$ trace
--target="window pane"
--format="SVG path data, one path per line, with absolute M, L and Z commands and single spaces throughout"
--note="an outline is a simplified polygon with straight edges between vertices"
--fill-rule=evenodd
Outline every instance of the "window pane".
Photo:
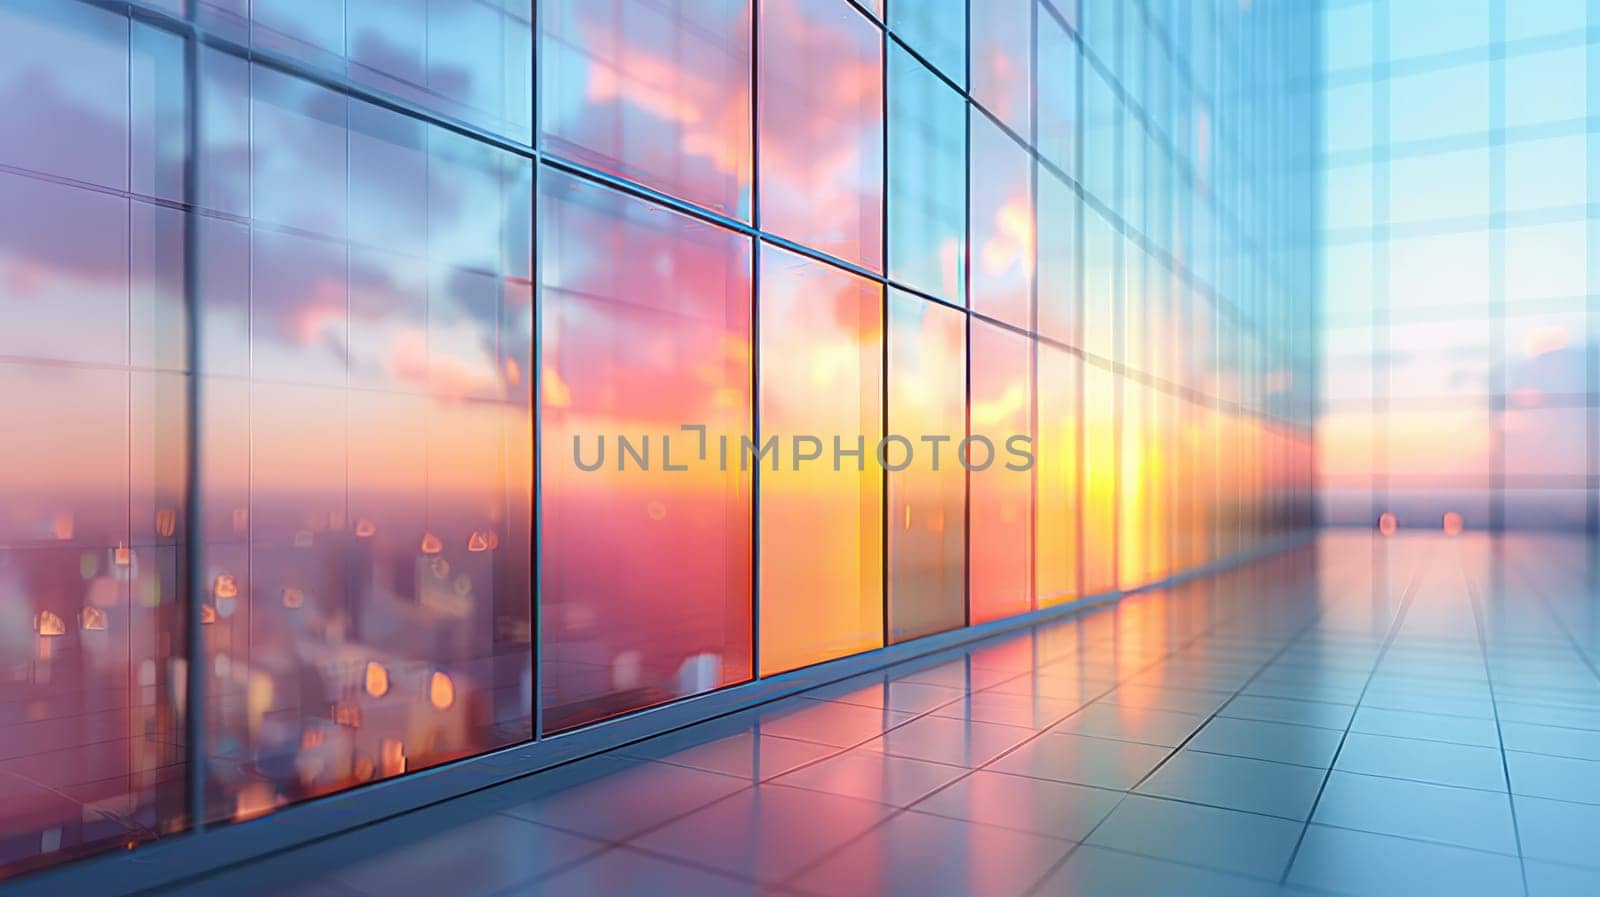
M 1015 450 L 1030 451 L 1027 443 L 1014 440 L 1032 437 L 1031 343 L 1028 337 L 979 320 L 971 321 L 971 429 L 973 440 L 966 457 L 971 468 L 971 554 L 970 597 L 972 623 L 984 622 L 1025 612 L 1033 608 L 1031 582 L 1033 472 L 1010 469 L 1025 463 Z M 991 446 L 992 462 L 983 468 Z M 987 438 L 989 448 L 978 439 Z
M 1207 447 L 1203 442 L 1204 409 L 1185 398 L 1177 402 L 1176 436 L 1174 443 L 1174 481 L 1172 515 L 1175 565 L 1183 569 L 1204 563 L 1206 552 L 1205 508 L 1200 490 L 1207 479 Z
M 1092 363 L 1083 365 L 1084 379 L 1084 429 L 1083 594 L 1090 595 L 1107 591 L 1116 587 L 1116 496 L 1117 492 L 1116 455 L 1116 406 L 1117 399 L 1115 378 L 1109 370 Z
M 1151 582 L 1161 548 L 1153 533 L 1156 484 L 1155 472 L 1159 464 L 1159 449 L 1153 437 L 1151 389 L 1130 377 L 1122 381 L 1121 461 L 1119 471 L 1118 587 L 1125 590 Z
M 907 465 L 903 470 L 888 472 L 890 580 L 889 619 L 891 641 L 900 641 L 960 626 L 965 622 L 966 474 L 955 453 L 966 432 L 966 318 L 957 310 L 899 291 L 891 291 L 888 343 L 889 369 L 889 433 L 903 437 L 911 443 L 909 464 L 900 453 L 904 446 L 885 446 L 886 466 Z
M 1037 327 L 1040 334 L 1074 346 L 1080 345 L 1079 321 L 1080 307 L 1079 270 L 1077 238 L 1081 202 L 1072 188 L 1053 174 L 1041 168 L 1038 172 L 1038 270 Z
M 964 100 L 908 53 L 896 46 L 891 49 L 889 155 L 889 275 L 898 281 L 953 302 L 965 304 L 965 230 L 966 135 L 962 127 Z
M 542 0 L 543 136 L 547 147 L 556 153 L 743 220 L 749 219 L 751 180 L 751 0 L 720 0 L 662 3 L 643 0 L 597 3 L 586 0 Z
M 542 517 L 544 537 L 540 656 L 545 731 L 555 731 L 751 677 L 751 475 L 716 463 L 716 448 L 726 439 L 736 446 L 750 433 L 750 246 L 748 238 L 553 172 L 541 184 L 543 259 Z M 622 437 L 644 457 L 624 455 Z M 704 434 L 679 429 L 684 425 L 705 427 Z
M 760 224 L 776 234 L 874 270 L 883 269 L 883 68 L 881 31 L 845 0 L 760 0 Z
M 1084 76 L 1083 117 L 1083 160 L 1082 182 L 1086 190 L 1115 211 L 1121 207 L 1118 192 L 1118 129 L 1122 119 L 1121 104 L 1113 88 L 1098 68 L 1086 62 L 1083 67 Z
M 1388 30 L 1390 37 L 1390 56 L 1393 60 L 1432 55 L 1485 46 L 1489 43 L 1491 30 L 1491 0 L 1460 0 L 1443 6 L 1431 0 L 1390 0 Z
M 1037 148 L 1041 156 L 1053 163 L 1071 177 L 1077 177 L 1077 145 L 1079 138 L 1078 86 L 1079 56 L 1078 46 L 1059 22 L 1041 7 L 1038 19 L 1038 121 Z
M 171 73 L 182 47 L 119 15 L 82 4 L 19 2 L 0 8 L 0 95 L 11 118 L 0 131 L 0 421 L 0 617 L 6 717 L 0 724 L 0 879 L 102 850 L 118 849 L 187 827 L 181 689 L 186 609 L 178 589 L 182 560 L 183 447 L 188 431 L 181 341 L 183 321 L 171 318 L 170 288 L 182 266 L 173 251 L 183 214 L 129 194 L 131 165 L 137 179 L 158 166 L 153 129 L 160 77 Z M 164 340 L 148 331 L 156 319 L 172 329 Z
M 208 719 L 213 818 L 248 818 L 287 803 L 530 738 L 531 505 L 531 165 L 527 160 L 255 66 L 246 80 L 255 128 L 240 133 L 258 214 L 247 226 L 225 222 L 201 231 L 205 339 L 202 434 L 206 520 L 205 668 L 216 673 Z
M 1046 607 L 1078 596 L 1079 521 L 1078 464 L 1080 359 L 1065 350 L 1040 341 L 1037 362 L 1037 426 L 1035 489 L 1036 496 L 1035 543 L 1036 574 L 1035 593 L 1039 607 Z
M 1121 317 L 1121 353 L 1118 357 L 1130 370 L 1145 373 L 1149 372 L 1147 360 L 1148 349 L 1149 297 L 1146 281 L 1148 270 L 1148 255 L 1139 243 L 1130 237 L 1122 241 L 1123 253 L 1123 313 Z
M 770 246 L 762 248 L 760 311 L 760 440 L 777 439 L 773 452 L 760 462 L 760 671 L 764 676 L 882 645 L 882 472 L 871 456 L 882 433 L 882 289 L 877 284 L 836 268 Z M 835 452 L 859 449 L 860 456 L 838 456 Z M 815 459 L 801 460 L 814 449 Z
M 974 310 L 1022 328 L 1031 328 L 1032 284 L 1035 256 L 1032 188 L 1031 181 L 1033 164 L 1026 150 L 975 109 L 971 113 L 971 150 L 970 211 L 973 266 L 971 277 L 971 305 Z
M 54 0 L 22 0 L 0 7 L 0 96 L 6 99 L 7 126 L 0 130 L 0 163 L 115 188 L 127 188 L 129 153 L 129 27 L 127 17 L 85 4 L 62 4 Z
M 1116 250 L 1121 239 L 1108 221 L 1092 208 L 1084 208 L 1084 272 L 1083 349 L 1107 361 L 1114 360 L 1116 349 L 1115 314 L 1117 299 L 1118 274 Z
M 890 26 L 905 42 L 955 83 L 964 85 L 966 80 L 967 14 L 967 0 L 901 0 L 890 3 Z
M 971 63 L 971 96 L 1024 139 L 1032 139 L 1032 5 L 1035 0 L 980 0 L 971 4 L 970 15 L 972 54 Z

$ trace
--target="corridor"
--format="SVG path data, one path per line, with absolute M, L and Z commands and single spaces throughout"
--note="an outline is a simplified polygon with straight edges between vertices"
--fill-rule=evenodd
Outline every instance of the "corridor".
M 900 666 L 676 732 L 190 883 L 175 893 L 396 897 L 400 895 L 894 895 L 1339 894 L 1600 894 L 1600 854 L 1591 848 L 1600 823 L 1600 606 L 1590 600 L 1591 564 L 1580 538 L 1396 535 L 1343 532 L 1267 561 Z

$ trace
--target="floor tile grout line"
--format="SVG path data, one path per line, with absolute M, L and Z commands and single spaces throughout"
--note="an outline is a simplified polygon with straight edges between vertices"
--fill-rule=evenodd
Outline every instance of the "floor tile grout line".
M 714 806 L 761 785 L 766 784 L 777 778 L 826 761 L 863 747 L 895 730 L 908 725 L 917 720 L 930 715 L 937 710 L 963 700 L 970 696 L 971 692 L 958 696 L 920 713 L 911 713 L 908 718 L 870 737 L 846 746 L 840 747 L 832 753 L 789 769 L 784 772 L 752 781 L 748 785 L 723 796 L 666 819 L 632 834 L 623 840 L 609 839 L 598 839 L 593 836 L 569 829 L 559 829 L 565 832 L 608 843 L 613 847 L 622 846 L 632 846 L 637 840 L 700 811 Z M 1141 674 L 1165 661 L 1169 657 L 1183 650 L 1206 636 L 1217 627 L 1244 615 L 1246 608 L 1241 608 L 1228 616 L 1216 621 L 1183 644 L 1130 674 L 1130 678 Z M 986 766 L 1015 750 L 1023 744 L 1028 743 L 1044 734 L 1048 734 L 1051 728 L 1080 711 L 1089 704 L 1084 703 L 1043 730 L 1034 732 L 1030 737 L 986 762 Z M 1068 620 L 1082 621 L 1095 614 L 1096 611 L 1115 613 L 1115 607 L 1086 609 L 1085 615 L 1075 615 L 1060 621 L 1050 621 L 1054 623 L 1064 623 Z M 971 768 L 966 775 L 961 775 L 937 789 L 919 798 L 919 802 L 970 776 L 971 772 L 977 768 Z M 1043 628 L 1054 628 L 1050 627 L 1034 626 L 1015 634 L 1013 638 L 1029 635 L 1034 636 Z M 896 711 L 889 708 L 874 708 L 861 705 L 845 705 L 860 707 L 864 709 L 877 710 L 881 713 L 901 713 L 907 711 Z M 898 808 L 883 820 L 879 824 L 910 809 L 910 805 Z M 1090 699 L 1090 703 L 1122 684 L 1119 680 L 1113 683 L 1102 694 Z M 1010 681 L 1030 675 L 1030 671 L 1025 670 L 1005 681 Z M 543 880 L 559 872 L 552 870 L 535 880 Z M 843 705 L 843 702 L 821 699 L 817 702 Z M 812 867 L 821 863 L 834 854 L 830 853 L 819 859 Z M 806 698 L 806 694 L 802 693 L 790 697 L 797 700 Z M 852 841 L 839 846 L 833 853 L 837 852 L 852 843 Z M 514 818 L 530 822 L 538 822 L 515 815 Z M 804 874 L 809 868 L 796 872 L 794 877 Z M 998 640 L 995 645 L 1005 644 L 1010 640 Z M 548 825 L 553 828 L 560 828 L 549 823 L 540 822 L 536 824 Z M 644 760 L 645 763 L 657 763 L 662 762 L 657 760 Z M 585 858 L 585 862 L 599 855 L 597 853 Z M 710 772 L 690 767 L 679 767 L 704 772 Z M 744 779 L 738 776 L 726 776 L 730 778 Z M 885 688 L 890 680 L 886 678 L 884 682 Z M 885 668 L 885 672 L 894 668 L 890 666 Z M 713 772 L 709 774 L 722 775 L 727 774 Z M 759 734 L 759 720 L 757 720 L 757 730 Z M 987 690 L 991 685 L 979 691 Z M 664 764 L 675 766 L 677 764 Z M 866 684 L 867 688 L 873 687 Z
M 1565 621 L 1557 611 L 1548 594 L 1538 580 L 1522 573 L 1520 567 L 1514 567 L 1515 574 L 1525 587 L 1537 597 L 1559 632 L 1564 636 L 1567 643 L 1582 664 L 1587 667 L 1598 683 L 1600 683 L 1600 667 L 1584 648 Z
M 1427 561 L 1426 557 L 1414 571 L 1407 587 L 1403 592 L 1388 633 L 1382 645 L 1374 658 L 1372 669 L 1355 705 L 1358 713 L 1366 692 L 1390 648 L 1398 637 L 1412 603 L 1416 591 L 1426 569 Z M 1285 886 L 1297 860 L 1316 813 L 1349 734 L 1354 721 L 1354 713 L 1347 725 L 1324 774 L 1323 779 L 1301 832 L 1279 879 L 1279 885 Z
M 1215 711 L 1200 725 L 1127 790 L 1113 807 L 1085 833 L 1079 844 L 1048 869 L 1025 893 L 1030 897 L 1060 869 L 1065 867 L 1080 846 L 1085 845 L 1108 819 L 1145 783 L 1174 756 L 1181 752 L 1188 743 L 1216 717 Z M 1284 637 L 1283 645 L 1269 658 L 1263 661 L 1255 673 L 1235 690 L 1228 700 L 1236 698 L 1273 662 L 1308 633 L 1313 630 L 1326 614 L 1325 609 L 1315 614 L 1295 632 Z M 1308 810 L 1308 821 L 1312 810 Z
M 825 747 L 835 748 L 832 752 L 772 775 L 753 780 L 747 780 L 749 784 L 728 794 L 661 821 L 651 826 L 631 834 L 625 840 L 598 838 L 589 834 L 518 816 L 511 817 L 527 822 L 533 822 L 606 844 L 607 846 L 584 857 L 551 869 L 534 878 L 533 882 L 543 881 L 555 875 L 563 873 L 583 863 L 596 859 L 599 855 L 621 846 L 640 851 L 635 842 L 639 839 L 677 822 L 689 816 L 712 807 L 765 784 L 779 784 L 774 780 L 805 768 L 811 767 L 859 749 L 897 729 L 930 715 L 935 711 L 965 698 L 967 694 L 962 694 L 921 712 L 900 711 L 885 707 L 874 707 L 824 699 L 811 699 L 816 703 L 855 707 L 870 710 L 878 710 L 881 714 L 894 713 L 908 713 L 907 718 L 869 737 L 845 746 L 828 745 L 818 742 L 804 742 Z M 682 766 L 658 759 L 642 759 L 641 763 L 656 763 L 744 780 L 744 777 L 690 767 Z M 766 706 L 777 707 L 789 700 L 799 701 L 807 698 L 806 692 L 790 696 L 786 701 Z M 1031 627 L 1011 635 L 1015 637 L 1034 634 L 1040 627 Z M 1070 620 L 1083 619 L 1076 615 L 1051 623 L 1065 623 Z M 1018 678 L 1029 675 L 1028 671 L 1022 671 L 1010 679 Z M 759 729 L 760 720 L 755 720 L 757 737 L 762 734 Z M 897 808 L 889 816 L 897 815 L 907 808 Z M 1089 608 L 1085 610 L 1091 614 L 1095 612 L 1096 608 Z M 606 756 L 612 753 L 608 752 L 597 756 Z M 788 739 L 796 741 L 806 741 L 803 739 Z M 886 672 L 894 667 L 885 667 Z M 996 644 L 1005 644 L 1002 640 Z M 885 679 L 885 685 L 891 680 Z M 832 852 L 822 858 L 828 858 Z M 614 751 L 623 749 L 617 747 Z
M 1238 688 L 1229 698 L 1230 702 L 1244 692 L 1261 672 L 1268 668 L 1273 661 L 1320 623 L 1327 612 L 1323 611 L 1314 615 L 1299 632 L 1290 637 L 1273 657 L 1265 661 L 1254 675 Z M 1165 757 L 1143 776 L 1129 791 L 1131 793 L 1147 782 L 1170 760 L 1187 747 L 1194 738 L 1217 718 L 1221 708 L 1207 716 L 1205 720 Z
M 1362 778 L 1414 784 L 1465 792 L 1488 794 L 1505 794 L 1505 789 L 1480 787 L 1404 776 L 1352 770 L 1338 770 L 1343 774 Z M 1186 750 L 1208 756 L 1246 761 L 1291 769 L 1323 771 L 1328 767 L 1321 764 L 1300 763 L 1279 759 L 1200 748 L 1183 745 Z M 1053 725 L 1035 731 L 1048 735 L 1056 735 L 1087 739 L 1091 741 L 1131 744 L 1173 751 L 1177 750 L 1175 746 L 1095 734 L 1054 731 Z M 1008 770 L 985 769 L 980 770 L 1012 777 L 1050 783 L 1122 793 L 1122 789 Z M 885 757 L 947 768 L 953 770 L 972 770 L 975 768 L 956 763 L 882 751 L 873 751 Z M 1314 729 L 1325 732 L 1338 732 L 1342 730 L 1327 727 L 1307 726 L 1302 724 L 1219 716 L 1218 718 L 1243 722 L 1261 722 L 1293 728 Z M 788 776 L 787 771 L 763 780 L 763 783 L 783 785 L 831 794 L 837 793 L 810 786 L 775 781 Z M 1463 744 L 1393 736 L 1378 735 L 1399 741 L 1447 744 L 1465 747 L 1480 747 L 1485 750 L 1494 750 L 1480 745 Z M 863 745 L 846 749 L 839 749 L 839 753 L 832 756 L 817 758 L 818 763 L 837 758 L 843 754 L 865 749 L 874 750 Z M 1545 798 L 1540 799 L 1583 805 L 1594 805 L 1587 802 Z M 1375 734 L 1360 732 L 1352 732 L 1351 734 Z M 1208 806 L 1218 806 L 1201 802 L 1195 802 Z M 1530 753 L 1532 752 L 1514 751 L 1511 753 Z M 700 770 L 700 767 L 681 767 Z M 655 762 L 670 763 L 664 759 Z M 1150 793 L 1149 797 L 1162 797 Z M 1188 802 L 1173 798 L 1164 799 Z M 1217 807 L 1221 809 L 1235 809 L 1228 807 Z M 1253 812 L 1245 809 L 1237 812 Z M 1583 760 L 1588 758 L 1567 758 Z M 1030 728 L 1018 726 L 1012 728 Z M 1292 821 L 1304 821 L 1299 818 Z
M 1144 778 L 1143 778 L 1133 786 L 1121 792 L 1123 796 L 1102 819 L 1098 821 L 1070 851 L 1054 864 L 1030 887 L 1026 893 L 1031 894 L 1045 881 L 1059 869 L 1063 867 L 1071 858 L 1078 848 L 1084 844 L 1094 833 L 1106 819 L 1110 817 L 1122 803 L 1126 801 L 1127 796 L 1133 793 L 1133 788 L 1137 788 L 1139 784 L 1143 784 Z M 1150 665 L 1138 671 L 1130 676 L 1130 679 L 1135 678 L 1154 668 L 1171 656 L 1182 652 L 1205 636 L 1211 634 L 1213 630 L 1225 623 L 1231 622 L 1243 614 L 1236 613 L 1214 623 L 1201 633 L 1194 638 L 1165 655 L 1154 662 Z M 1285 648 L 1279 651 L 1286 650 L 1287 646 L 1299 638 L 1309 627 L 1309 625 L 1300 629 L 1293 635 L 1287 637 L 1285 641 Z M 1165 763 L 1165 757 L 1157 766 Z M 1097 737 L 1095 736 L 1079 736 L 1082 737 Z M 1194 733 L 1190 734 L 1189 738 L 1192 738 Z M 1059 721 L 1054 725 L 1060 726 Z M 1236 690 L 1234 697 L 1239 693 Z M 1263 664 L 1263 669 L 1267 664 Z M 1188 740 L 1189 739 L 1185 739 L 1185 744 Z M 1243 685 L 1240 690 L 1242 692 Z
M 878 734 L 846 746 L 827 745 L 816 742 L 806 742 L 820 746 L 833 748 L 832 752 L 782 772 L 756 779 L 676 764 L 656 759 L 641 759 L 638 763 L 661 765 L 735 779 L 746 782 L 744 786 L 724 795 L 657 822 L 622 839 L 612 838 L 603 838 L 550 823 L 519 816 L 511 817 L 524 821 L 555 828 L 561 831 L 603 843 L 606 847 L 579 859 L 554 867 L 535 877 L 532 882 L 542 881 L 597 858 L 601 854 L 619 847 L 638 849 L 634 843 L 639 839 L 680 821 L 694 814 L 732 799 L 791 772 L 820 763 L 861 747 L 884 734 L 919 718 L 926 713 L 912 715 Z M 881 713 L 902 713 L 884 708 L 862 708 L 877 709 Z M 759 738 L 759 720 L 756 720 L 756 733 Z M 789 697 L 796 700 L 804 696 L 798 694 Z M 611 751 L 596 756 L 613 756 Z M 777 702 L 770 707 L 782 706 L 782 702 Z M 503 815 L 512 815 L 504 811 L 498 811 Z M 578 787 L 587 782 L 571 786 Z
M 1465 584 L 1469 602 L 1476 629 L 1490 694 L 1491 706 L 1495 713 L 1494 721 L 1500 751 L 1501 767 L 1506 789 L 1506 799 L 1510 814 L 1524 897 L 1530 893 L 1526 861 L 1517 809 L 1517 800 L 1512 788 L 1509 761 L 1506 755 L 1503 731 L 1501 727 L 1492 666 L 1489 659 L 1487 620 L 1478 590 L 1472 578 L 1458 562 L 1458 570 Z
M 911 713 L 904 711 L 896 711 L 885 708 L 863 708 L 861 709 L 878 710 L 880 714 L 895 713 L 910 713 L 907 718 L 872 736 L 844 746 L 821 745 L 836 748 L 833 752 L 782 772 L 754 779 L 722 773 L 710 773 L 747 782 L 746 786 L 684 812 L 668 818 L 632 834 L 626 839 L 618 843 L 626 845 L 639 838 L 652 833 L 671 824 L 675 823 L 692 814 L 711 807 L 779 777 L 812 766 L 862 747 L 886 734 L 909 724 L 931 713 L 935 707 L 921 713 Z M 658 760 L 643 761 L 653 763 L 663 763 Z M 802 698 L 804 695 L 795 695 L 794 698 Z M 759 719 L 755 723 L 759 728 Z
M 624 840 L 599 838 L 580 832 L 541 822 L 536 824 L 547 825 L 567 833 L 576 835 L 600 842 L 607 845 L 596 851 L 542 873 L 534 878 L 533 882 L 543 881 L 597 858 L 602 854 L 619 847 L 626 847 L 632 849 L 640 849 L 634 844 L 637 840 L 702 810 L 708 809 L 747 791 L 752 790 L 763 784 L 779 784 L 772 780 L 812 766 L 817 765 L 861 748 L 895 730 L 931 714 L 935 711 L 949 705 L 962 700 L 969 695 L 958 695 L 945 702 L 920 713 L 911 713 L 908 718 L 876 734 L 846 746 L 822 745 L 836 748 L 833 752 L 771 776 L 765 777 L 752 781 L 746 786 L 721 797 L 669 818 L 647 828 L 634 833 Z M 818 704 L 824 703 L 845 706 L 860 707 L 871 710 L 877 710 L 881 713 L 910 713 L 906 711 L 898 711 L 887 708 L 876 708 L 825 699 L 812 699 Z M 828 859 L 840 850 L 852 843 L 855 839 L 853 838 L 822 857 L 809 866 L 793 874 L 786 882 L 798 877 L 813 867 Z M 909 810 L 909 806 L 897 808 L 872 828 L 876 827 L 891 818 Z M 1015 635 L 1018 637 L 1035 634 L 1039 627 L 1031 627 Z M 1011 681 L 1017 678 L 1021 678 L 1029 675 L 1029 671 L 1022 671 L 1005 681 Z M 796 701 L 807 698 L 805 693 L 789 696 Z M 646 763 L 660 763 L 665 761 L 651 759 L 640 761 Z M 918 800 L 925 799 L 943 788 L 930 792 Z M 511 817 L 527 822 L 536 822 L 519 816 Z M 691 767 L 677 767 L 688 769 L 697 769 L 695 771 L 710 772 Z M 959 780 L 966 776 L 959 776 L 945 787 Z M 759 735 L 759 720 L 756 720 L 757 730 Z M 728 775 L 723 773 L 710 773 L 720 775 Z M 735 776 L 727 776 L 731 778 L 743 778 Z M 822 744 L 817 742 L 807 742 L 815 744 Z M 1035 732 L 1034 737 L 1041 733 Z M 888 680 L 884 680 L 886 685 Z M 869 827 L 868 832 L 872 831 Z
M 1116 853 L 1124 856 L 1174 865 L 1272 885 L 1283 888 L 1275 877 L 1258 875 L 1231 869 L 1146 853 L 1131 849 L 1103 844 L 1088 844 L 1086 839 L 1075 846 Z M 1350 827 L 1315 823 L 1319 827 L 1446 848 L 1505 859 L 1514 859 L 1511 854 L 1481 849 L 1443 841 L 1391 834 Z M 1296 891 L 1306 891 L 1350 897 L 1349 893 L 1317 885 L 1295 884 Z M 1577 869 L 1595 869 L 1592 867 L 1562 864 Z
M 794 873 L 784 884 L 789 885 L 816 869 L 872 832 L 905 813 L 913 811 L 915 805 L 969 778 L 974 773 L 989 766 L 1049 733 L 1051 729 L 1080 711 L 1092 701 L 1109 693 L 1122 683 L 1120 679 L 1108 689 L 1054 722 L 1049 726 L 997 755 L 986 762 L 925 795 L 917 801 L 889 815 L 872 829 L 847 841 L 832 852 Z M 1241 607 L 1222 619 L 1216 620 L 1186 641 L 1129 674 L 1129 679 L 1154 668 L 1175 654 L 1211 634 L 1217 627 L 1244 616 L 1247 609 Z M 1077 849 L 1078 843 L 1068 848 L 1065 856 L 1046 872 L 1046 878 Z M 1122 605 L 1107 609 L 1114 615 Z

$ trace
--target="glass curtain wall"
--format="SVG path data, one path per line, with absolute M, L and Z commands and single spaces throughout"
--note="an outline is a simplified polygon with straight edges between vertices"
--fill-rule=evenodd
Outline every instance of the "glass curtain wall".
M 1312 360 L 1316 17 L 1307 3 L 1221 0 L 886 0 L 457 0 L 300 2 L 9 0 L 0 19 L 0 416 L 0 876 L 269 813 L 315 797 L 883 645 L 1147 583 L 1271 544 L 1308 520 Z M 1574 225 L 1501 235 L 1506 270 L 1542 270 L 1538 309 L 1516 344 L 1558 359 L 1575 313 L 1537 252 Z M 1572 394 L 1577 381 L 1544 363 L 1504 375 L 1505 396 Z M 1490 63 L 1489 88 L 1540 93 L 1530 64 Z M 1515 408 L 1532 432 L 1575 411 L 1544 399 Z M 1559 28 L 1522 23 L 1529 46 L 1570 53 Z M 1503 177 L 1540 163 L 1503 150 Z

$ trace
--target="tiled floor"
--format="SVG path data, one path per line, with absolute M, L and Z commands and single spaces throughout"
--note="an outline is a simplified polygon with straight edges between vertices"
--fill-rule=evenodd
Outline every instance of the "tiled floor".
M 696 727 L 195 882 L 180 894 L 368 895 L 927 895 L 1322 894 L 1587 895 L 1600 893 L 1600 613 L 1589 552 L 1581 542 L 1550 538 L 1396 537 L 1325 535 L 1315 548 L 938 657 L 930 658 Z

